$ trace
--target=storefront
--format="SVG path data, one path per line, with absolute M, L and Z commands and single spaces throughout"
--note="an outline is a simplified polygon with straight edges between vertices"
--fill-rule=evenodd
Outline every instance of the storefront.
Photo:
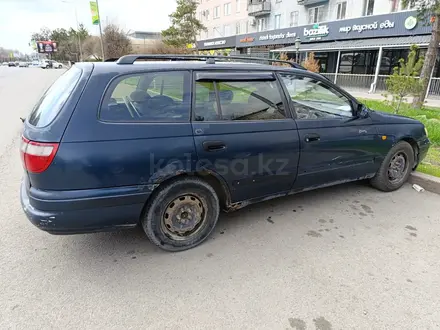
M 431 27 L 418 20 L 416 11 L 405 11 L 390 14 L 362 17 L 269 31 L 198 41 L 197 46 L 199 50 L 215 53 L 225 49 L 234 49 L 243 54 L 256 54 L 265 57 L 270 54 L 275 57 L 284 51 L 290 58 L 295 59 L 296 51 L 294 44 L 298 37 L 301 41 L 300 53 L 303 59 L 307 52 L 313 51 L 320 61 L 322 73 L 336 72 L 339 51 L 341 52 L 338 66 L 341 73 L 362 74 L 373 74 L 378 57 L 379 48 L 384 46 L 384 52 L 380 74 L 389 74 L 399 59 L 407 54 L 412 41 L 416 41 L 421 47 L 425 47 L 431 31 Z M 415 38 L 415 36 L 424 36 L 424 38 Z M 385 37 L 387 44 L 382 43 Z
M 226 55 L 230 53 L 235 50 L 236 46 L 236 36 L 231 36 L 229 37 L 220 38 L 205 40 L 197 41 L 197 48 L 200 53 L 206 55 Z
M 305 26 L 302 36 L 301 53 L 314 52 L 320 60 L 322 73 L 361 74 L 374 74 L 379 60 L 379 53 L 381 53 L 380 59 L 379 74 L 384 75 L 390 74 L 400 58 L 406 58 L 409 52 L 409 48 L 412 44 L 416 44 L 422 48 L 427 46 L 432 28 L 423 22 L 419 22 L 415 12 L 400 12 L 392 14 L 364 17 L 328 23 L 324 25 L 316 25 L 311 29 Z M 284 53 L 291 55 L 295 54 L 296 50 L 295 46 L 286 46 L 272 51 L 275 56 Z M 421 48 L 418 55 L 422 55 L 426 50 Z M 320 36 L 319 43 L 315 41 L 315 35 Z
M 418 19 L 416 11 L 406 11 L 389 14 L 369 16 L 282 29 L 201 41 L 198 44 L 199 49 L 214 51 L 227 48 L 235 48 L 237 52 L 253 56 L 278 58 L 284 52 L 289 58 L 296 61 L 297 50 L 295 46 L 295 40 L 299 38 L 301 42 L 298 54 L 301 62 L 309 52 L 313 52 L 320 65 L 320 72 L 342 86 L 353 87 L 359 86 L 362 90 L 372 91 L 384 89 L 386 78 L 398 64 L 399 58 L 406 58 L 409 52 L 409 48 L 414 44 L 419 46 L 419 56 L 425 53 L 429 42 L 431 31 L 431 26 Z M 440 77 L 440 69 L 434 71 L 433 77 Z M 440 78 L 438 83 L 440 92 Z

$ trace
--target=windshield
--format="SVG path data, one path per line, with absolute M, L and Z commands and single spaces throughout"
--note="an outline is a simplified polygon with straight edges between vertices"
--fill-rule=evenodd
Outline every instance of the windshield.
M 51 123 L 60 111 L 75 87 L 80 78 L 82 71 L 76 67 L 72 67 L 56 80 L 54 84 L 49 88 L 38 102 L 31 113 L 28 120 L 31 125 L 38 127 L 44 127 Z

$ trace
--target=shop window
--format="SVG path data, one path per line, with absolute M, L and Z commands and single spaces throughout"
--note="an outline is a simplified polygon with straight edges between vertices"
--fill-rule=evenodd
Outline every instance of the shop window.
M 322 53 L 315 53 L 314 56 L 315 60 L 317 60 L 319 65 L 319 72 L 321 73 L 325 73 L 327 72 L 328 62 L 328 53 L 324 52 Z
M 299 25 L 298 24 L 299 12 L 297 11 L 292 11 L 290 14 L 290 22 L 289 26 L 291 27 L 295 27 Z
M 229 16 L 231 13 L 231 3 L 227 3 L 225 4 L 224 5 L 224 14 L 225 16 Z
M 215 8 L 214 6 L 213 13 L 213 18 L 215 19 L 220 17 L 220 6 L 216 6 Z
M 337 19 L 339 20 L 344 19 L 346 18 L 346 14 L 347 2 L 345 1 L 343 2 L 341 2 L 337 3 Z
M 358 52 L 345 52 L 341 53 L 339 68 L 338 72 L 344 74 L 374 74 L 374 72 L 376 65 L 377 51 L 362 51 Z
M 279 14 L 274 16 L 275 20 L 274 28 L 276 29 L 280 29 L 281 23 L 281 15 Z
M 385 50 L 383 51 L 379 73 L 382 75 L 389 75 L 393 73 L 394 68 L 399 66 L 399 61 L 402 57 L 406 61 L 408 57 L 409 53 L 409 49 L 394 49 L 392 50 Z M 416 59 L 417 61 L 421 56 L 425 56 L 426 52 L 426 49 L 422 49 L 418 51 Z
M 322 22 L 324 19 L 324 6 L 320 6 L 316 7 L 310 8 L 308 10 L 308 23 L 311 24 Z

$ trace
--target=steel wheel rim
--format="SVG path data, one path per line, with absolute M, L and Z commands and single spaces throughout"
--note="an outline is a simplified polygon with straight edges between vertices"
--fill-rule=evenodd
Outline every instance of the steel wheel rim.
M 202 230 L 206 223 L 206 214 L 207 206 L 203 199 L 193 194 L 186 194 L 179 196 L 173 200 L 166 206 L 161 219 L 161 227 L 163 232 L 170 238 L 174 240 L 189 240 Z
M 404 178 L 407 172 L 408 168 L 408 161 L 407 156 L 406 154 L 402 152 L 397 152 L 392 158 L 389 164 L 388 171 L 388 179 L 391 183 L 396 184 L 401 182 Z

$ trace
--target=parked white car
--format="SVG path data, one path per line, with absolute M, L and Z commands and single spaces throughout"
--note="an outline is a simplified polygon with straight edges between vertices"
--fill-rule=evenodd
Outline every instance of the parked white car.
M 63 67 L 63 64 L 55 61 L 52 61 L 53 67 L 53 68 L 60 69 Z
M 46 69 L 52 68 L 59 69 L 60 69 L 64 66 L 60 63 L 52 60 L 43 60 L 41 63 L 41 68 Z

